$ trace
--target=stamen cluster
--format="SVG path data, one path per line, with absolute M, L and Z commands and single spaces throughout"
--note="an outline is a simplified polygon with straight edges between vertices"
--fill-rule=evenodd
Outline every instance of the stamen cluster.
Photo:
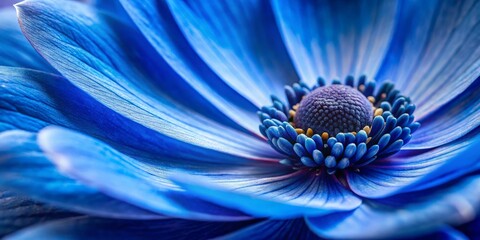
M 260 131 L 273 148 L 287 157 L 279 162 L 297 169 L 304 168 L 320 169 L 325 167 L 329 174 L 333 174 L 337 171 L 349 168 L 357 170 L 378 159 L 387 157 L 400 151 L 401 147 L 409 142 L 413 134 L 420 126 L 419 122 L 414 122 L 414 115 L 415 105 L 411 103 L 409 98 L 402 96 L 398 90 L 394 89 L 394 84 L 385 81 L 375 92 L 376 86 L 375 81 L 369 81 L 363 76 L 359 78 L 356 85 L 353 77 L 348 76 L 344 85 L 354 88 L 364 95 L 371 103 L 373 120 L 359 132 L 340 132 L 333 135 L 326 132 L 316 132 L 309 126 L 295 127 L 295 116 L 302 99 L 316 89 L 326 85 L 324 79 L 319 78 L 314 86 L 310 88 L 305 83 L 301 82 L 285 87 L 285 91 L 288 103 L 284 103 L 277 96 L 272 96 L 272 106 L 262 107 L 258 114 L 261 121 Z M 339 80 L 334 80 L 332 85 L 341 84 Z

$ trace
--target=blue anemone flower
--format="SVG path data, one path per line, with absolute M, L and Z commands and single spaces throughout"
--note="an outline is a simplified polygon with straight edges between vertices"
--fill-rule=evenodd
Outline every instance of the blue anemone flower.
M 219 239 L 412 238 L 479 238 L 480 201 L 480 4 L 477 0 L 407 1 L 325 1 L 253 0 L 229 1 L 165 0 L 75 1 L 30 0 L 0 10 L 0 224 L 0 235 L 16 239 L 90 239 L 103 238 Z

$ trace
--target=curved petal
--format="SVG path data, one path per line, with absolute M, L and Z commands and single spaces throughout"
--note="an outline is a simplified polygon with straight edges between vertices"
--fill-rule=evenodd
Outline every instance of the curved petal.
M 121 1 L 124 7 L 127 11 L 132 19 L 159 54 L 182 78 L 185 82 L 195 89 L 197 93 L 215 106 L 218 110 L 226 115 L 238 124 L 252 132 L 258 132 L 258 118 L 256 114 L 257 108 L 251 103 L 226 84 L 201 60 L 183 37 L 168 9 L 165 2 L 152 0 L 144 1 L 137 0 L 135 1 Z
M 350 191 L 346 189 L 335 179 L 331 176 L 324 173 L 317 175 L 313 173 L 305 171 L 298 171 L 293 173 L 266 177 L 258 176 L 252 179 L 229 179 L 181 174 L 176 174 L 171 177 L 173 181 L 186 189 L 189 193 L 224 206 L 243 211 L 257 217 L 268 217 L 278 219 L 288 219 L 306 215 L 308 216 L 321 215 L 337 211 L 344 211 L 353 209 L 357 207 L 361 204 L 361 200 L 353 195 Z
M 12 6 L 7 8 L 0 9 L 0 47 L 0 66 L 24 67 L 52 72 L 54 71 L 49 65 L 33 48 L 23 35 L 18 24 L 16 13 Z
M 347 175 L 347 180 L 352 191 L 362 196 L 369 198 L 378 198 L 392 195 L 397 193 L 421 189 L 431 187 L 445 183 L 466 174 L 480 169 L 480 153 L 477 151 L 480 146 L 480 136 L 463 139 L 458 141 L 423 153 L 413 152 L 404 152 L 393 157 L 377 161 L 373 163 L 359 172 L 349 172 Z M 471 133 L 475 136 L 476 133 Z
M 480 78 L 461 94 L 447 104 L 439 108 L 437 111 L 433 112 L 421 121 L 422 126 L 413 134 L 414 136 L 410 142 L 401 149 L 426 149 L 435 147 L 452 142 L 457 139 L 462 137 L 480 126 Z
M 280 1 L 272 1 L 274 12 L 285 43 L 296 68 L 302 80 L 306 82 L 312 83 L 319 77 L 330 80 L 334 78 L 344 78 L 348 75 L 359 76 L 363 74 L 373 77 L 379 67 L 385 55 L 392 33 L 396 12 L 397 3 L 393 1 L 296 1 L 282 0 Z
M 123 150 L 128 147 L 167 157 L 210 161 L 225 164 L 236 162 L 251 162 L 246 159 L 198 148 L 166 137 L 151 129 L 145 127 L 115 112 L 101 104 L 71 84 L 65 79 L 58 76 L 30 70 L 0 66 L 0 125 L 0 131 L 12 129 L 21 129 L 36 132 L 46 126 L 53 124 L 78 130 L 99 138 Z
M 316 218 L 314 217 L 307 218 L 307 223 L 311 230 L 324 237 L 329 238 L 367 238 L 395 238 L 421 234 L 429 232 L 449 224 L 460 224 L 474 219 L 480 207 L 480 176 L 475 176 L 463 180 L 454 184 L 431 191 L 416 193 L 410 193 L 403 196 L 396 196 L 382 203 L 378 202 L 366 202 L 354 211 L 343 213 L 338 213 Z
M 58 209 L 36 202 L 35 202 L 28 198 L 10 191 L 0 190 L 0 238 L 6 235 L 28 226 L 48 221 L 76 216 L 77 214 Z
M 159 89 L 145 78 L 143 68 L 151 66 L 138 56 L 139 52 L 132 51 L 131 46 L 127 44 L 141 36 L 134 34 L 120 34 L 113 29 L 134 30 L 102 13 L 82 4 L 68 1 L 60 5 L 51 0 L 44 1 L 28 1 L 16 4 L 22 29 L 35 48 L 64 76 L 75 85 L 109 108 L 134 121 L 173 139 L 191 144 L 193 148 L 198 147 L 209 153 L 213 151 L 239 156 L 254 158 L 278 155 L 261 139 L 223 126 L 176 104 L 165 97 Z M 174 148 L 183 152 L 183 146 Z
M 116 220 L 85 217 L 78 217 L 60 221 L 55 221 L 31 227 L 7 237 L 11 240 L 46 239 L 67 239 L 71 240 L 94 239 L 168 239 L 174 240 L 181 239 L 211 239 L 217 236 L 222 235 L 249 225 L 252 222 L 203 222 L 178 219 L 170 219 L 149 221 Z
M 190 195 L 190 192 L 184 190 L 167 179 L 167 176 L 176 174 L 180 171 L 187 171 L 193 174 L 198 174 L 218 176 L 228 179 L 251 174 L 254 177 L 261 174 L 266 175 L 275 173 L 282 169 L 278 164 L 262 165 L 258 163 L 245 166 L 225 165 L 215 163 L 193 164 L 189 161 L 173 161 L 155 156 L 149 156 L 137 152 L 129 155 L 136 155 L 135 159 L 122 154 L 101 142 L 90 137 L 76 133 L 72 131 L 57 127 L 48 127 L 39 133 L 39 144 L 61 171 L 70 176 L 111 196 L 152 211 L 183 218 L 217 220 L 223 220 L 227 221 L 248 219 L 250 217 L 240 212 L 203 201 Z
M 46 203 L 72 211 L 98 216 L 113 218 L 140 219 L 154 219 L 163 217 L 109 197 L 92 188 L 86 186 L 72 179 L 66 177 L 59 173 L 55 167 L 45 156 L 37 146 L 35 134 L 17 130 L 13 130 L 0 133 L 0 186 L 23 194 L 41 202 Z
M 298 80 L 278 33 L 270 6 L 267 1 L 255 0 L 242 1 L 167 1 L 173 15 L 183 33 L 193 48 L 218 76 L 230 86 L 248 99 L 258 107 L 270 104 L 269 94 L 274 94 L 278 96 L 284 96 L 284 84 L 291 84 Z
M 398 88 L 407 96 L 411 97 L 418 107 L 416 111 L 419 120 L 448 102 L 466 89 L 480 74 L 480 47 L 478 43 L 480 39 L 480 3 L 475 0 L 459 1 L 449 0 L 447 1 L 402 1 L 400 14 L 398 19 L 395 33 L 388 53 L 388 57 L 377 77 L 379 79 L 391 79 L 396 82 Z
M 305 223 L 303 219 L 296 219 L 294 220 L 267 220 L 239 230 L 226 235 L 214 239 L 219 240 L 233 240 L 256 239 L 293 239 L 300 240 L 321 239 L 311 231 Z

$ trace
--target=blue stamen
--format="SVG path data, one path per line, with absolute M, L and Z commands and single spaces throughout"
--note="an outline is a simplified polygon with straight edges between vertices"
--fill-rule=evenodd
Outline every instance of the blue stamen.
M 327 132 L 315 131 L 316 127 L 312 125 L 300 126 L 295 123 L 300 104 L 305 99 L 322 88 L 327 88 L 323 78 L 318 78 L 316 84 L 311 88 L 302 82 L 296 83 L 291 86 L 285 86 L 285 92 L 288 103 L 284 103 L 280 98 L 272 95 L 272 105 L 263 107 L 257 113 L 261 123 L 259 127 L 260 133 L 267 138 L 267 142 L 277 151 L 287 156 L 279 162 L 295 169 L 307 168 L 318 169 L 325 168 L 328 174 L 333 174 L 340 170 L 357 169 L 367 165 L 376 160 L 390 156 L 400 151 L 401 147 L 410 141 L 414 132 L 420 127 L 419 123 L 414 121 L 415 105 L 411 103 L 409 98 L 402 96 L 398 90 L 394 89 L 394 85 L 388 82 L 384 83 L 375 92 L 376 82 L 368 81 L 365 76 L 360 77 L 355 86 L 355 79 L 350 76 L 345 79 L 344 85 L 338 80 L 332 81 L 336 88 L 350 88 L 360 93 L 368 103 L 371 110 L 371 120 L 361 129 L 351 131 Z M 334 125 L 334 121 L 342 121 L 347 124 L 350 120 L 340 111 L 353 111 L 348 108 L 341 108 L 337 115 L 321 116 L 330 124 Z

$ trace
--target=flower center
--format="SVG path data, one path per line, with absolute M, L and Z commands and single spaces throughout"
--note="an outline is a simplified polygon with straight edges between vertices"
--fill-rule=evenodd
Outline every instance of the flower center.
M 286 103 L 276 96 L 272 96 L 273 105 L 262 107 L 258 113 L 261 123 L 259 127 L 262 135 L 266 137 L 269 144 L 277 151 L 286 156 L 279 162 L 295 169 L 309 168 L 318 172 L 324 169 L 330 174 L 347 170 L 358 170 L 376 160 L 387 157 L 400 151 L 401 147 L 409 142 L 414 132 L 420 127 L 419 123 L 414 121 L 413 113 L 415 109 L 415 105 L 411 103 L 409 98 L 402 96 L 392 83 L 385 82 L 376 91 L 376 83 L 361 76 L 355 84 L 355 78 L 348 76 L 343 86 L 337 79 L 329 86 L 325 86 L 325 81 L 320 78 L 312 88 L 301 82 L 285 87 L 285 91 L 288 102 Z
M 294 119 L 295 127 L 305 129 L 311 128 L 314 132 L 319 133 L 327 132 L 331 136 L 335 135 L 341 132 L 357 132 L 366 126 L 370 126 L 373 118 L 372 103 L 359 91 L 349 86 L 341 85 L 331 85 L 317 88 L 302 99 L 296 112 Z

